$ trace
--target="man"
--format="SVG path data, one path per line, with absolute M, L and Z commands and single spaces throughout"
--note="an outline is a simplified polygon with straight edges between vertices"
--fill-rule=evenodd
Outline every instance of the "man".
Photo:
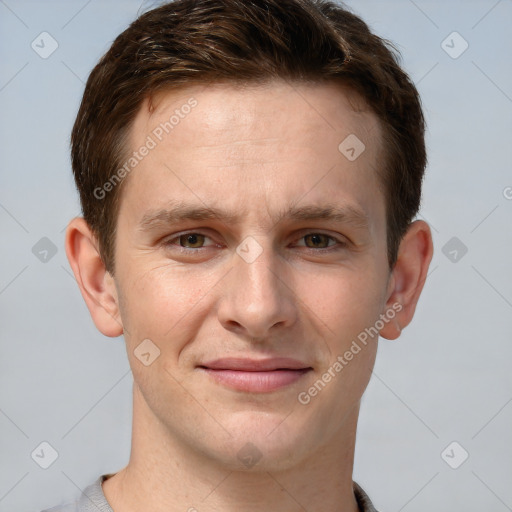
M 375 510 L 367 494 L 351 479 L 360 401 L 372 373 L 379 336 L 394 340 L 412 319 L 433 252 L 430 231 L 425 221 L 412 221 L 418 210 L 425 163 L 424 122 L 417 91 L 388 48 L 361 20 L 335 3 L 318 0 L 176 0 L 143 15 L 118 37 L 90 75 L 72 135 L 72 163 L 84 215 L 69 222 L 65 250 L 96 327 L 108 337 L 124 336 L 134 380 L 132 449 L 128 466 L 113 475 L 101 475 L 76 503 L 52 511 L 299 511 L 350 512 Z

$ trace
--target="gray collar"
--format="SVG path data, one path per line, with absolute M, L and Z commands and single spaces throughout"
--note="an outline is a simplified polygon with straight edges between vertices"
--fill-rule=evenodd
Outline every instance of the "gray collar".
M 81 512 L 114 512 L 107 501 L 102 488 L 102 483 L 109 477 L 114 475 L 112 474 L 103 474 L 95 482 L 85 489 L 80 498 L 78 504 L 78 511 Z M 363 489 L 355 482 L 353 482 L 353 486 L 354 492 L 360 512 L 378 512 L 373 505 L 370 499 Z

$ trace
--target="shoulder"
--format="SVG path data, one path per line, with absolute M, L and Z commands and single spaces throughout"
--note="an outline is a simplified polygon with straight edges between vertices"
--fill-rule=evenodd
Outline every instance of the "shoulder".
M 93 483 L 83 490 L 80 497 L 75 501 L 55 506 L 49 509 L 46 509 L 40 512 L 113 512 L 104 495 L 101 484 L 107 478 L 112 475 L 108 474 L 109 475 L 102 475 Z
M 379 512 L 375 508 L 372 502 L 369 497 L 363 489 L 354 480 L 353 485 L 354 493 L 356 497 L 360 512 Z
M 78 502 L 74 502 L 56 506 L 49 509 L 46 509 L 40 512 L 79 512 L 80 510 L 78 507 Z

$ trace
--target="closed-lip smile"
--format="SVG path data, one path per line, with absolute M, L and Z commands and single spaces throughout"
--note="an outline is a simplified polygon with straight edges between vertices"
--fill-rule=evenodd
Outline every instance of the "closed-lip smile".
M 312 369 L 312 367 L 296 359 L 281 357 L 262 359 L 238 358 L 229 357 L 206 362 L 197 367 L 208 374 L 219 384 L 240 391 L 258 393 L 274 391 L 290 385 L 295 382 Z

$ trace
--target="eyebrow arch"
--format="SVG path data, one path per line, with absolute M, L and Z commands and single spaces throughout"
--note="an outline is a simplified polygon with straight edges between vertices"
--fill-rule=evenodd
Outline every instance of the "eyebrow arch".
M 144 215 L 138 225 L 139 231 L 148 231 L 158 227 L 169 225 L 189 220 L 201 221 L 208 220 L 215 220 L 232 224 L 239 224 L 243 216 L 241 213 L 231 213 L 221 208 L 211 208 L 178 202 L 172 204 L 169 208 L 149 211 Z M 368 217 L 363 211 L 349 205 L 343 207 L 329 204 L 322 206 L 309 205 L 300 207 L 294 206 L 280 211 L 274 218 L 275 225 L 285 220 L 296 221 L 324 221 L 349 224 L 359 229 L 368 229 L 369 225 Z

